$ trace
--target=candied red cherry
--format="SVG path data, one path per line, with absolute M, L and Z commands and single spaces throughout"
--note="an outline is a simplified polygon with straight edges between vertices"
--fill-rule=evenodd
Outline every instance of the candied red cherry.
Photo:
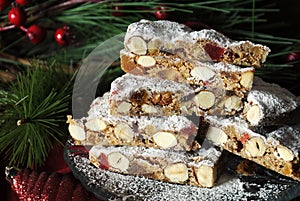
M 8 18 L 11 23 L 16 26 L 19 27 L 25 24 L 26 20 L 26 16 L 27 17 L 25 12 L 23 8 L 19 7 L 15 7 L 11 8 L 11 9 L 8 14 Z
M 100 168 L 105 170 L 109 169 L 109 164 L 107 156 L 103 153 L 101 153 L 99 159 L 99 166 Z
M 207 43 L 209 44 L 206 44 L 204 48 L 205 50 L 213 61 L 218 61 L 224 53 L 225 49 L 221 47 L 211 44 Z

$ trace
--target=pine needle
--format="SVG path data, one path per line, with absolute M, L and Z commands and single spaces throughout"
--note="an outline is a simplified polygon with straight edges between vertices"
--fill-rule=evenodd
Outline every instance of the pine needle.
M 0 151 L 4 153 L 6 157 L 9 161 L 10 165 L 18 167 L 37 167 L 42 165 L 45 161 L 48 153 L 54 140 L 62 142 L 67 134 L 65 119 L 66 114 L 70 113 L 70 100 L 72 78 L 58 70 L 53 66 L 47 69 L 37 66 L 34 70 L 26 68 L 26 72 L 19 74 L 16 83 L 12 84 L 9 91 L 0 90 L 0 105 L 3 110 L 1 117 L 0 146 Z

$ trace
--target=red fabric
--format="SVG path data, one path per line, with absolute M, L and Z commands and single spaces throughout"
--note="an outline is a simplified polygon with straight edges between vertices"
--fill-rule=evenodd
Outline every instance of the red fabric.
M 47 159 L 44 166 L 36 169 L 39 171 L 56 172 L 66 174 L 70 172 L 70 170 L 64 159 L 64 145 L 62 145 L 57 142 L 55 142 L 51 151 L 50 151 Z

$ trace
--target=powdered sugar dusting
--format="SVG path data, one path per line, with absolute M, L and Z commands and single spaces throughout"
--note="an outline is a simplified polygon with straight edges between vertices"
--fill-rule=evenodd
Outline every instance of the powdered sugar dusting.
M 145 76 L 139 76 L 130 74 L 126 74 L 121 77 L 118 78 L 111 83 L 111 88 L 110 99 L 112 99 L 118 101 L 130 98 L 132 94 L 136 89 L 140 89 L 142 88 L 147 89 L 150 91 L 155 91 L 159 93 L 162 92 L 169 91 L 175 93 L 173 94 L 179 93 L 188 95 L 194 93 L 193 89 L 188 85 L 183 83 L 179 83 L 174 81 L 164 79 L 156 78 L 152 77 L 154 78 L 149 79 L 149 77 Z
M 190 28 L 182 24 L 177 24 L 179 23 L 164 20 L 152 22 L 153 21 L 144 20 L 139 21 L 141 22 L 136 22 L 131 24 L 128 26 L 124 41 L 127 41 L 130 37 L 135 36 L 143 36 L 143 39 L 147 41 L 158 38 L 162 40 L 163 41 L 167 41 L 173 43 L 174 43 L 179 40 L 180 41 L 181 40 L 185 41 L 192 40 L 188 35 L 191 30 Z
M 290 112 L 296 109 L 299 105 L 295 96 L 290 92 L 287 89 L 283 88 L 276 84 L 267 83 L 256 77 L 251 91 L 249 93 L 247 98 L 247 102 L 252 105 L 258 105 L 264 113 L 263 112 L 264 117 L 262 118 L 271 118 L 273 119 L 282 115 Z
M 212 29 L 204 29 L 200 31 L 195 31 L 190 33 L 191 36 L 196 40 L 209 40 L 214 42 L 218 44 L 219 46 L 227 48 L 233 46 L 238 46 L 246 42 L 253 46 L 259 47 L 265 50 L 267 53 L 271 51 L 270 50 L 268 47 L 258 44 L 253 44 L 252 42 L 248 41 L 236 41 L 232 40 L 220 33 Z
M 274 140 L 285 146 L 291 150 L 294 154 L 294 155 L 298 156 L 300 152 L 300 125 L 295 125 L 297 126 L 284 126 L 274 131 L 269 133 L 266 135 L 269 139 L 270 141 Z
M 162 41 L 175 44 L 178 41 L 182 41 L 189 42 L 193 44 L 196 44 L 198 40 L 208 40 L 212 41 L 216 43 L 220 46 L 226 48 L 232 46 L 238 46 L 246 42 L 254 46 L 261 48 L 265 50 L 267 55 L 270 51 L 269 47 L 257 44 L 253 44 L 252 42 L 248 41 L 234 41 L 230 39 L 222 34 L 214 30 L 210 29 L 204 29 L 200 31 L 193 31 L 188 27 L 182 24 L 177 24 L 179 23 L 164 20 L 156 21 L 141 20 L 141 21 L 133 23 L 128 26 L 127 32 L 125 36 L 125 40 L 123 41 L 128 41 L 129 38 L 135 36 L 143 36 L 144 40 L 149 41 L 149 40 L 158 38 Z

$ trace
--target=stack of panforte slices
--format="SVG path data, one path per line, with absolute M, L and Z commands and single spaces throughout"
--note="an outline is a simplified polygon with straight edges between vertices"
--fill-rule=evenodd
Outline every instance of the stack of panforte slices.
M 222 168 L 222 153 L 223 149 L 291 178 L 300 181 L 300 167 L 299 156 L 300 132 L 296 127 L 288 126 L 299 107 L 299 101 L 293 94 L 277 85 L 267 83 L 258 78 L 254 77 L 255 68 L 262 67 L 270 50 L 266 47 L 247 41 L 234 41 L 213 30 L 192 31 L 186 26 L 171 21 L 153 21 L 142 20 L 129 25 L 124 41 L 125 48 L 120 52 L 121 68 L 127 73 L 112 82 L 110 91 L 95 99 L 91 105 L 87 117 L 80 119 L 73 119 L 69 116 L 69 131 L 76 145 L 85 145 L 90 147 L 89 158 L 92 164 L 107 171 L 136 176 L 142 176 L 158 181 L 204 187 L 213 187 L 218 179 L 218 169 Z

